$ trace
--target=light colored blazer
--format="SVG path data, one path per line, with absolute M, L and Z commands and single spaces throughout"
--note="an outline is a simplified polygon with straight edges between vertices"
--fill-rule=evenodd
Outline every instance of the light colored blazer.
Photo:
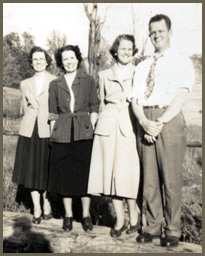
M 48 93 L 49 83 L 56 78 L 55 76 L 50 74 L 51 73 L 46 72 L 44 83 L 43 83 L 40 94 L 37 96 L 35 85 L 35 80 L 34 76 L 30 78 L 23 80 L 20 85 L 20 88 L 22 96 L 22 102 L 24 115 L 22 119 L 19 131 L 19 135 L 21 135 L 30 138 L 32 135 L 35 123 L 37 117 L 38 125 L 38 133 L 40 138 L 49 138 L 50 136 L 50 128 L 48 122 Z
M 128 100 L 128 96 L 131 91 L 133 82 L 133 77 L 135 68 L 136 67 L 130 64 L 130 67 L 126 74 L 125 73 L 121 82 L 117 75 L 116 69 L 116 65 L 109 69 L 104 71 L 99 72 L 99 78 L 100 98 L 101 102 L 100 105 L 100 109 L 97 123 L 95 131 L 95 134 L 109 136 L 116 130 L 116 126 L 118 126 L 123 136 L 128 137 L 134 137 L 136 132 L 133 123 L 137 121 L 134 117 L 130 104 Z

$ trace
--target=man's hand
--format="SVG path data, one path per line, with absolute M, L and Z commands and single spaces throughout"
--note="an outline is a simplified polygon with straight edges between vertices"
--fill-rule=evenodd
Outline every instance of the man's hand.
M 140 123 L 144 130 L 147 134 L 155 137 L 161 132 L 163 127 L 163 123 L 159 122 L 152 121 L 147 119 L 145 119 L 140 122 Z

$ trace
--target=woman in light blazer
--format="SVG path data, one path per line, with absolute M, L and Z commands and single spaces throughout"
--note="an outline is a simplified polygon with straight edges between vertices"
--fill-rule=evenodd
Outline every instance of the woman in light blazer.
M 136 203 L 136 199 L 138 194 L 139 178 L 139 161 L 136 143 L 136 133 L 133 125 L 134 117 L 128 98 L 130 91 L 131 93 L 133 76 L 135 67 L 131 63 L 132 57 L 136 51 L 134 37 L 130 35 L 121 35 L 117 37 L 112 46 L 110 52 L 116 61 L 116 63 L 112 68 L 99 72 L 100 101 L 100 109 L 96 127 L 91 160 L 88 188 L 88 193 L 93 194 L 102 194 L 112 196 L 113 203 L 117 218 L 117 221 L 114 228 L 111 229 L 110 235 L 113 237 L 119 237 L 125 228 L 123 204 L 123 198 L 126 198 L 128 203 L 130 219 L 130 227 L 127 231 L 128 234 L 138 231 L 140 227 L 139 209 Z
M 50 151 L 49 147 L 50 127 L 48 123 L 48 91 L 49 83 L 57 77 L 47 72 L 46 70 L 51 63 L 51 59 L 45 50 L 36 46 L 32 48 L 29 57 L 29 61 L 35 72 L 33 77 L 23 80 L 20 85 L 20 88 L 22 96 L 22 105 L 24 114 L 20 126 L 18 144 L 17 142 L 16 156 L 14 166 L 13 181 L 19 185 L 22 185 L 26 188 L 30 189 L 34 210 L 33 219 L 33 223 L 38 224 L 41 222 L 41 215 L 45 219 L 51 219 L 51 206 L 46 194 L 48 179 L 49 155 Z M 41 194 L 43 197 L 43 209 L 41 209 L 40 199 L 41 201 Z

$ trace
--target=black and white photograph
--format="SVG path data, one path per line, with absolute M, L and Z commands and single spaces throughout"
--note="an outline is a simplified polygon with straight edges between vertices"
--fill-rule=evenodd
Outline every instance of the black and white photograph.
M 13 3 L 3 2 L 3 59 L 2 63 L 3 83 L 3 247 L 3 253 L 155 253 L 202 253 L 202 3 L 26 3 Z

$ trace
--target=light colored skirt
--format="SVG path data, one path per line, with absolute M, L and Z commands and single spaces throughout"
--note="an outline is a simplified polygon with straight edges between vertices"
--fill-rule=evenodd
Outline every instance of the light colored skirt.
M 95 194 L 114 195 L 122 197 L 136 199 L 138 194 L 139 181 L 140 175 L 140 167 L 138 154 L 137 149 L 136 137 L 133 134 L 133 137 L 127 137 L 123 136 L 118 126 L 117 125 L 115 131 L 109 136 L 105 136 L 95 135 L 94 140 L 92 153 L 91 160 L 90 171 L 88 185 L 88 194 Z

